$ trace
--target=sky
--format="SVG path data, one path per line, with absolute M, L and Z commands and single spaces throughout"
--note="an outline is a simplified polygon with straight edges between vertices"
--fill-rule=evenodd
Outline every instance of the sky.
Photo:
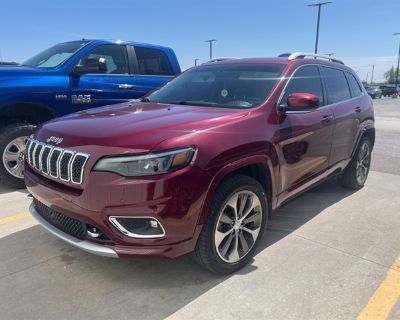
M 183 69 L 193 66 L 195 58 L 200 58 L 200 63 L 208 60 L 209 49 L 205 39 L 216 39 L 214 46 L 214 57 L 259 57 L 276 56 L 282 53 L 301 51 L 314 52 L 317 12 L 317 8 L 307 7 L 314 1 L 294 0 L 105 0 L 0 0 L 0 59 L 21 62 L 39 52 L 59 42 L 87 38 L 119 39 L 158 44 L 172 47 L 175 51 Z M 333 0 L 332 4 L 323 6 L 321 15 L 319 53 L 333 53 L 354 69 L 362 80 L 371 79 L 372 65 L 375 65 L 374 81 L 382 81 L 384 72 L 396 63 L 400 36 L 394 37 L 393 32 L 400 32 L 400 0 Z

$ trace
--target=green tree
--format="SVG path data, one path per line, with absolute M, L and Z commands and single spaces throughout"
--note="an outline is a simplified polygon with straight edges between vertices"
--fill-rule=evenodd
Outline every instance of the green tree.
M 391 69 L 390 69 L 384 73 L 384 77 L 385 77 L 387 83 L 393 83 L 393 85 L 396 81 L 396 74 L 397 68 L 394 68 L 394 66 L 392 66 Z M 399 73 L 399 83 L 400 81 L 400 71 Z

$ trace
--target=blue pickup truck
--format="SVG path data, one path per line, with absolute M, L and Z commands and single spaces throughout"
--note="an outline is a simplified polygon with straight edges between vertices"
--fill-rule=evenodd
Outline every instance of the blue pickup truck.
M 37 125 L 56 117 L 85 109 L 132 100 L 141 97 L 150 91 L 158 87 L 181 72 L 175 53 L 170 48 L 149 44 L 118 41 L 82 39 L 58 44 L 29 59 L 20 65 L 0 66 L 0 181 L 4 184 L 15 187 L 23 187 L 23 163 L 26 140 Z

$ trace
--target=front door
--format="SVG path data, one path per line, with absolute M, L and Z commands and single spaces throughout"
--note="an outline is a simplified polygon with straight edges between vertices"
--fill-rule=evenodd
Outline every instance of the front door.
M 130 74 L 126 45 L 106 45 L 95 48 L 77 63 L 82 66 L 89 65 L 93 62 L 100 61 L 104 64 L 104 69 L 92 74 L 85 74 L 77 76 L 70 76 L 70 81 L 71 103 L 75 111 L 89 108 L 118 103 L 141 97 L 142 93 L 136 90 L 134 81 L 136 76 Z
M 311 93 L 317 96 L 320 102 L 320 108 L 308 111 L 297 111 L 288 109 L 281 117 L 279 142 L 277 144 L 280 162 L 280 179 L 279 202 L 283 201 L 325 176 L 329 164 L 334 124 L 334 120 L 333 113 L 330 107 L 325 105 L 325 102 L 322 83 L 318 66 L 312 65 L 307 65 L 299 68 L 294 74 L 287 85 L 280 103 L 281 106 L 285 106 L 288 95 L 295 93 Z

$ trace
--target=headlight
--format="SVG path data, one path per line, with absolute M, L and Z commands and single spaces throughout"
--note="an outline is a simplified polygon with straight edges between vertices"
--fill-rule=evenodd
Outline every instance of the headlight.
M 165 152 L 134 156 L 126 156 L 108 157 L 100 159 L 94 167 L 93 171 L 109 171 L 125 176 L 145 176 L 162 174 L 180 169 L 188 165 L 192 161 L 195 150 L 193 147 Z

